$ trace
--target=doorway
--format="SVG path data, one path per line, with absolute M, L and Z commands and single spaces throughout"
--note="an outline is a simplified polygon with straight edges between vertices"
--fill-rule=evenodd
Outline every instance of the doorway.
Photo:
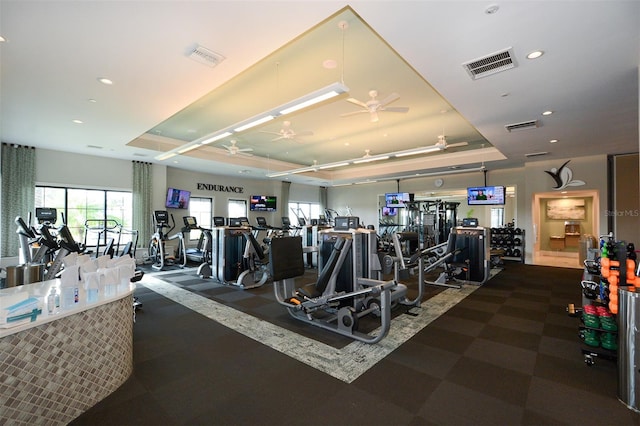
M 599 196 L 598 191 L 592 190 L 570 191 L 540 193 L 534 194 L 534 199 L 532 205 L 532 214 L 534 231 L 533 236 L 533 265 L 577 268 L 583 268 L 583 261 L 585 257 L 587 247 L 597 244 L 599 233 Z

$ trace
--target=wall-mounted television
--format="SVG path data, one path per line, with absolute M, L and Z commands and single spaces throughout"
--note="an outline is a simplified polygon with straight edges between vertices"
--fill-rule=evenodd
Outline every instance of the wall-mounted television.
M 482 186 L 480 187 L 471 187 L 467 188 L 467 195 L 468 205 L 505 205 L 505 186 Z
M 407 202 L 408 204 L 411 200 L 411 194 L 404 192 L 398 192 L 394 193 L 385 193 L 385 199 L 386 207 L 405 207 Z
M 383 217 L 392 216 L 396 216 L 398 212 L 396 208 L 394 207 L 388 207 L 384 206 L 383 208 L 382 206 L 382 215 Z
M 276 211 L 277 205 L 277 197 L 273 196 L 257 195 L 251 195 L 250 200 L 250 211 Z
M 190 195 L 190 191 L 173 188 L 168 188 L 165 206 L 168 208 L 184 209 L 188 209 L 189 205 Z

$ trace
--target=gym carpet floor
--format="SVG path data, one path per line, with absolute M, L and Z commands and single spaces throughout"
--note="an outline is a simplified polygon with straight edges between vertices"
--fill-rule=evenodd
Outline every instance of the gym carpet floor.
M 545 425 L 640 425 L 640 416 L 617 400 L 617 373 L 615 362 L 599 359 L 590 368 L 584 363 L 578 331 L 578 319 L 567 316 L 566 303 L 581 303 L 580 270 L 508 263 L 506 268 L 481 287 L 465 285 L 462 290 L 428 287 L 420 312 L 415 317 L 401 312 L 394 323 L 428 319 L 400 340 L 401 330 L 393 329 L 379 345 L 355 344 L 349 339 L 295 321 L 274 300 L 270 282 L 258 289 L 244 290 L 198 278 L 193 270 L 171 271 L 147 277 L 139 284 L 135 293 L 144 305 L 134 325 L 134 373 L 117 391 L 72 422 L 71 425 Z

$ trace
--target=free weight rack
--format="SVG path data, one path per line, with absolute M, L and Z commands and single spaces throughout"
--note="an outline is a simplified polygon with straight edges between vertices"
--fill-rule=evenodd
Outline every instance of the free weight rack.
M 490 245 L 492 251 L 501 251 L 505 254 L 502 257 L 503 260 L 514 261 L 524 263 L 525 259 L 525 229 L 509 226 L 508 226 L 507 227 L 495 228 L 491 228 Z

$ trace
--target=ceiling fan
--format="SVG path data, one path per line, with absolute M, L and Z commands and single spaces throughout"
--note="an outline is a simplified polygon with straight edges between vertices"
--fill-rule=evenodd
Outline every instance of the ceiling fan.
M 254 155 L 249 153 L 254 150 L 251 148 L 240 148 L 236 145 L 237 141 L 235 140 L 231 140 L 229 145 L 222 145 L 227 151 L 227 155 L 234 155 L 238 154 L 246 156 L 251 156 Z
M 267 133 L 277 135 L 277 137 L 270 141 L 276 141 L 284 139 L 296 141 L 297 142 L 303 142 L 295 138 L 298 136 L 306 136 L 313 135 L 313 131 L 307 131 L 295 132 L 291 127 L 291 121 L 284 121 L 282 127 L 279 132 L 273 132 L 263 131 L 263 133 Z
M 370 99 L 366 102 L 361 101 L 354 98 L 348 98 L 347 101 L 361 107 L 362 109 L 357 111 L 341 114 L 342 117 L 344 117 L 362 113 L 370 113 L 370 122 L 375 122 L 379 121 L 378 112 L 395 112 L 406 113 L 410 109 L 407 107 L 388 107 L 386 106 L 400 98 L 400 96 L 396 93 L 392 93 L 382 100 L 377 99 L 378 94 L 377 90 L 371 90 L 369 93 Z

